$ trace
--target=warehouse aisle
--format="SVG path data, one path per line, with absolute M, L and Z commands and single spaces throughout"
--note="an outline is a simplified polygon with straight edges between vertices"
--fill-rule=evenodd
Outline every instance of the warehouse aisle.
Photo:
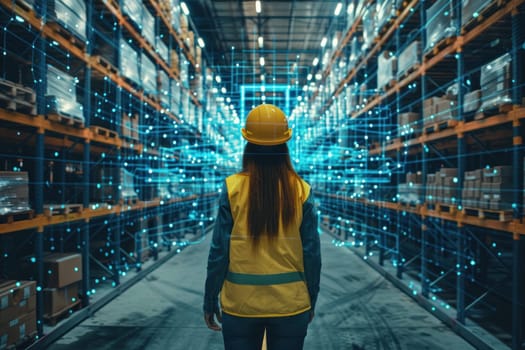
M 322 235 L 323 273 L 316 317 L 310 327 L 305 346 L 305 350 L 382 349 L 433 349 L 454 350 L 473 349 L 470 345 L 421 308 L 407 296 L 385 280 L 353 253 L 344 248 L 333 246 L 330 236 Z M 210 236 L 203 243 L 188 248 L 149 275 L 48 348 L 53 350 L 74 349 L 153 349 L 210 350 L 223 348 L 221 334 L 206 329 L 202 314 L 202 297 L 206 263 Z

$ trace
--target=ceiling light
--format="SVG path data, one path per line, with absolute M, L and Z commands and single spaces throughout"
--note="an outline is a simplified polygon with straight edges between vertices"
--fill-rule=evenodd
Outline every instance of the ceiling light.
M 325 37 L 324 36 L 321 42 L 321 47 L 325 47 L 327 42 L 327 38 Z
M 215 79 L 217 83 L 221 83 L 221 78 L 218 74 L 215 78 Z
M 317 57 L 315 58 L 314 59 L 312 63 L 313 66 L 317 66 L 319 62 L 319 58 Z
M 258 0 L 256 2 L 256 11 L 257 13 L 261 13 L 261 2 L 262 1 Z
M 313 77 L 314 76 L 310 73 L 309 75 L 308 73 L 307 80 L 307 81 L 311 81 Z
M 265 65 L 265 61 L 264 57 L 260 57 L 259 61 L 261 66 L 264 66 Z
M 185 2 L 181 2 L 181 4 L 180 5 L 183 12 L 187 17 L 189 14 L 190 13 L 188 8 Z
M 221 90 L 222 93 L 225 94 L 226 94 L 227 91 L 225 87 L 222 87 Z
M 258 38 L 258 42 L 259 48 L 263 48 L 264 42 L 264 40 L 262 36 L 259 36 Z
M 321 80 L 322 79 L 322 75 L 319 73 L 318 72 L 315 76 L 316 80 Z
M 336 6 L 334 13 L 335 16 L 339 16 L 340 12 L 341 14 L 342 6 L 343 6 L 342 2 L 339 2 Z
M 199 37 L 197 41 L 198 41 L 198 45 L 202 48 L 206 47 L 205 46 L 205 44 L 202 38 Z
M 263 74 L 261 74 L 260 77 L 261 82 L 264 82 L 265 78 L 265 75 Z
M 337 36 L 333 38 L 332 41 L 332 47 L 335 48 L 336 48 L 338 43 L 338 39 Z

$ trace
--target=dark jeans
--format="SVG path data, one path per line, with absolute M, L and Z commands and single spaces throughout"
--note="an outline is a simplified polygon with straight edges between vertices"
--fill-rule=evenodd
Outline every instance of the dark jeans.
M 265 328 L 267 333 L 267 350 L 301 350 L 303 347 L 304 339 L 307 333 L 307 329 L 310 317 L 310 311 L 306 312 L 295 316 L 264 318 L 252 318 L 232 316 L 225 313 L 222 314 L 222 330 L 225 347 L 225 350 L 261 350 Z

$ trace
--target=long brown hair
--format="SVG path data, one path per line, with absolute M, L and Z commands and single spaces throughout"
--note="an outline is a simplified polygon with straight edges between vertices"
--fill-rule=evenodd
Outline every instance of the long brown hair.
M 243 159 L 243 171 L 249 174 L 250 182 L 248 210 L 248 229 L 256 245 L 264 233 L 271 239 L 278 235 L 280 221 L 285 229 L 297 218 L 297 207 L 299 202 L 297 174 L 293 168 L 286 143 L 273 146 L 263 146 L 247 143 L 244 150 Z

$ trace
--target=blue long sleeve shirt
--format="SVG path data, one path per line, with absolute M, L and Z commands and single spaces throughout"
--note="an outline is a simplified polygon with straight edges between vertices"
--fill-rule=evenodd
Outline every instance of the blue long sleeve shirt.
M 223 284 L 228 271 L 229 261 L 229 251 L 230 237 L 233 226 L 233 221 L 226 186 L 224 186 L 219 201 L 219 207 L 210 247 L 207 270 L 207 276 L 205 284 L 205 290 L 203 310 L 207 313 L 219 312 L 218 296 Z M 309 196 L 303 205 L 303 219 L 300 228 L 300 232 L 303 250 L 304 271 L 307 287 L 310 297 L 312 311 L 314 310 L 319 290 L 321 264 L 320 243 L 318 231 L 317 211 L 315 210 L 314 199 L 311 192 Z

